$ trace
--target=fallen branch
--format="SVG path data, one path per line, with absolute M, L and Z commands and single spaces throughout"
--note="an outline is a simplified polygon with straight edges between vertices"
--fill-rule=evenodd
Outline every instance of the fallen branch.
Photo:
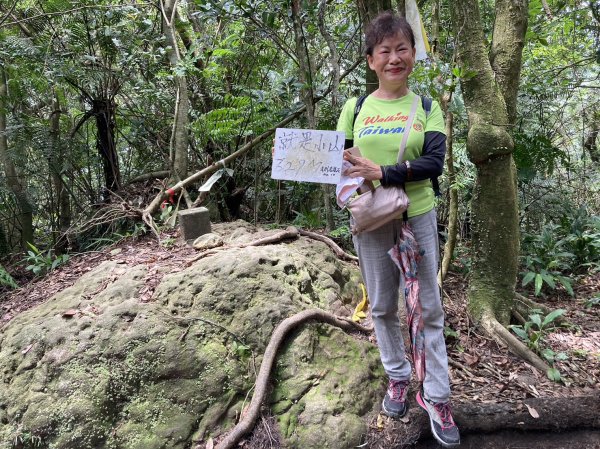
M 544 430 L 550 430 L 554 431 L 578 428 L 600 428 L 600 398 L 597 393 L 591 396 L 564 398 L 533 398 L 515 403 L 481 404 L 466 404 L 455 408 L 455 418 L 461 425 L 461 430 L 472 432 L 488 432 L 509 429 Z
M 540 431 L 553 432 L 600 428 L 600 398 L 597 393 L 589 396 L 557 398 L 530 398 L 520 401 L 501 403 L 472 403 L 453 406 L 453 416 L 463 436 L 469 434 L 476 435 L 510 431 Z M 410 407 L 408 413 L 403 420 L 387 419 L 383 430 L 374 426 L 367 437 L 367 447 L 375 448 L 390 447 L 409 447 L 428 437 L 430 424 L 427 414 L 413 402 L 414 407 Z M 517 447 L 531 447 L 522 444 Z M 503 444 L 497 447 L 508 447 Z
M 251 431 L 260 413 L 260 408 L 266 394 L 270 373 L 274 363 L 277 352 L 289 332 L 298 326 L 307 322 L 314 321 L 326 323 L 340 328 L 346 331 L 355 330 L 370 332 L 369 328 L 364 327 L 347 318 L 337 316 L 320 309 L 309 309 L 285 319 L 279 324 L 273 333 L 266 349 L 256 381 L 254 394 L 246 413 L 240 421 L 225 437 L 222 441 L 217 444 L 216 449 L 229 449 L 235 446 L 243 436 Z
M 356 262 L 358 262 L 358 257 L 347 253 L 332 240 L 329 238 L 320 234 L 305 230 L 299 229 L 300 235 L 308 237 L 322 242 L 328 245 L 337 256 L 341 259 Z
M 162 170 L 160 171 L 152 172 L 143 174 L 133 178 L 128 181 L 128 184 L 132 184 L 136 183 L 145 182 L 151 180 L 159 179 L 163 179 L 167 178 L 170 174 L 170 170 Z
M 472 379 L 473 378 L 475 377 L 471 371 L 464 365 L 461 363 L 450 358 L 448 358 L 448 364 L 453 367 L 459 369 L 465 373 L 465 375 Z

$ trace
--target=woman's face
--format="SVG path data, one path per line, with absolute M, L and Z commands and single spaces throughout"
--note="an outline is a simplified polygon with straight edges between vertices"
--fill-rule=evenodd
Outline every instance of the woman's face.
M 406 86 L 408 81 L 408 77 L 413 70 L 416 50 L 402 33 L 398 33 L 394 36 L 386 38 L 380 43 L 374 47 L 372 55 L 367 55 L 367 60 L 370 68 L 375 71 L 380 82 L 391 86 Z

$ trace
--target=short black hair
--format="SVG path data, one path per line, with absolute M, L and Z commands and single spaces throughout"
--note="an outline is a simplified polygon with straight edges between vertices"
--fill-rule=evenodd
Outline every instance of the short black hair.
M 405 18 L 397 15 L 390 11 L 385 11 L 376 16 L 367 26 L 365 33 L 366 54 L 372 56 L 374 47 L 382 42 L 386 38 L 395 36 L 400 33 L 409 40 L 413 48 L 415 47 L 415 39 L 413 31 L 410 25 Z

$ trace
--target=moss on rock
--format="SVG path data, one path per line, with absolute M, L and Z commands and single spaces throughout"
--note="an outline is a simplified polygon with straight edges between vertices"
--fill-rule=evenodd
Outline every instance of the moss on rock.
M 324 244 L 302 238 L 292 243 L 248 248 L 233 248 L 202 260 L 179 272 L 165 275 L 150 302 L 140 302 L 138 293 L 144 285 L 146 266 L 129 267 L 112 261 L 103 263 L 48 301 L 14 318 L 0 336 L 0 397 L 0 449 L 12 449 L 15 441 L 22 447 L 68 448 L 177 449 L 190 448 L 193 442 L 232 427 L 254 382 L 253 360 L 257 365 L 275 327 L 285 318 L 308 307 L 322 307 L 338 313 L 350 314 L 348 304 L 360 298 L 358 269 L 338 261 Z M 333 437 L 352 445 L 366 429 L 360 417 L 371 410 L 380 387 L 381 370 L 374 346 L 326 326 L 310 326 L 291 341 L 278 364 L 273 404 L 289 447 L 303 447 L 323 432 L 319 426 L 334 424 L 341 430 Z M 214 227 L 230 245 L 232 241 L 226 234 L 236 225 L 235 241 L 244 243 L 267 234 L 244 223 Z M 64 310 L 78 310 L 71 318 L 62 315 Z

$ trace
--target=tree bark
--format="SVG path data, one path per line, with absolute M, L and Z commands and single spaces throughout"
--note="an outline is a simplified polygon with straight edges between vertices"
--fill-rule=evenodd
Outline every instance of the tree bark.
M 472 203 L 473 229 L 473 248 L 471 282 L 469 288 L 469 307 L 472 317 L 478 320 L 488 313 L 504 324 L 508 324 L 513 303 L 519 247 L 519 238 L 516 183 L 516 172 L 512 156 L 514 144 L 508 130 L 510 124 L 507 104 L 516 105 L 516 88 L 520 67 L 520 58 L 506 47 L 519 46 L 524 37 L 526 19 L 520 15 L 527 13 L 526 1 L 497 1 L 496 20 L 502 24 L 495 28 L 492 59 L 494 70 L 488 58 L 477 0 L 466 0 L 451 3 L 452 20 L 456 38 L 458 60 L 462 66 L 472 71 L 474 76 L 461 80 L 469 122 L 467 148 L 470 160 L 477 166 L 477 176 Z M 519 61 L 506 61 L 508 54 Z
M 317 123 L 315 109 L 313 82 L 314 71 L 312 66 L 308 48 L 308 43 L 305 36 L 302 21 L 302 8 L 300 0 L 292 0 L 292 9 L 291 7 L 295 44 L 295 50 L 299 65 L 300 80 L 304 86 L 301 89 L 301 97 L 306 109 L 308 125 L 309 129 L 317 129 Z M 321 188 L 326 219 L 326 227 L 329 232 L 334 228 L 333 211 L 330 199 L 331 195 L 331 191 L 326 184 L 322 184 Z
M 118 157 L 114 140 L 115 126 L 115 113 L 116 105 L 113 99 L 107 99 L 101 98 L 92 100 L 93 114 L 95 118 L 97 127 L 97 150 L 102 160 L 106 190 L 107 189 L 113 193 L 121 189 L 121 180 Z M 107 200 L 108 196 L 103 199 Z
M 170 164 L 174 180 L 183 179 L 187 176 L 188 152 L 189 103 L 187 81 L 185 75 L 175 75 L 176 98 L 171 140 L 170 141 Z M 174 70 L 181 61 L 175 27 L 177 0 L 166 0 L 162 5 L 162 22 L 164 35 L 167 43 L 170 48 L 167 52 L 171 66 Z
M 516 107 L 522 61 L 522 51 L 524 46 L 528 15 L 528 0 L 496 0 L 496 11 L 490 59 L 491 67 L 495 75 L 495 79 L 499 86 L 505 102 L 509 123 L 513 126 L 517 117 Z
M 53 229 L 55 250 L 57 254 L 64 254 L 67 250 L 67 240 L 61 237 L 69 229 L 71 221 L 71 213 L 69 195 L 62 177 L 64 157 L 60 137 L 60 105 L 58 96 L 55 92 L 52 104 L 52 110 L 50 118 L 50 128 L 51 152 L 48 161 L 52 187 L 56 200 L 55 211 L 57 219 Z
M 357 6 L 364 33 L 369 23 L 380 13 L 389 10 L 394 10 L 394 6 L 391 0 L 357 0 Z M 365 61 L 365 94 L 369 94 L 378 88 L 379 83 L 376 73 L 370 69 L 367 63 Z M 404 8 L 397 10 L 401 11 L 400 15 L 404 15 Z
M 596 145 L 600 131 L 600 110 L 594 110 L 584 113 L 584 116 L 589 124 L 588 128 L 589 130 L 585 136 L 583 144 L 584 149 L 587 151 L 591 159 L 594 164 L 600 164 L 600 143 Z
M 582 429 L 600 429 L 600 399 L 596 393 L 589 396 L 566 398 L 530 398 L 510 403 L 482 403 L 462 404 L 453 407 L 453 414 L 462 434 L 468 434 L 489 433 L 507 430 L 534 431 L 549 431 L 553 432 Z M 401 430 L 405 433 L 417 435 L 417 440 L 422 432 L 429 428 L 429 418 L 419 407 L 414 407 L 409 410 L 407 417 L 409 421 L 408 425 L 401 421 L 391 422 L 390 428 L 384 431 L 396 432 L 401 427 L 409 427 Z M 533 418 L 532 414 L 539 414 L 538 418 Z M 416 441 L 405 441 L 413 445 Z
M 448 175 L 449 193 L 449 208 L 447 232 L 447 239 L 444 248 L 440 271 L 440 283 L 444 280 L 447 274 L 456 244 L 458 231 L 458 190 L 455 185 L 456 177 L 453 160 L 453 113 L 448 110 L 447 103 L 445 103 L 443 108 L 445 113 L 446 143 L 447 150 L 446 155 L 446 163 Z
M 16 224 L 19 230 L 21 243 L 23 249 L 27 249 L 27 243 L 33 243 L 33 208 L 26 190 L 26 181 L 18 172 L 15 162 L 16 155 L 11 155 L 8 145 L 7 133 L 7 119 L 6 112 L 8 104 L 8 91 L 6 70 L 4 66 L 0 63 L 0 158 L 4 171 L 7 186 L 14 196 L 17 209 Z

